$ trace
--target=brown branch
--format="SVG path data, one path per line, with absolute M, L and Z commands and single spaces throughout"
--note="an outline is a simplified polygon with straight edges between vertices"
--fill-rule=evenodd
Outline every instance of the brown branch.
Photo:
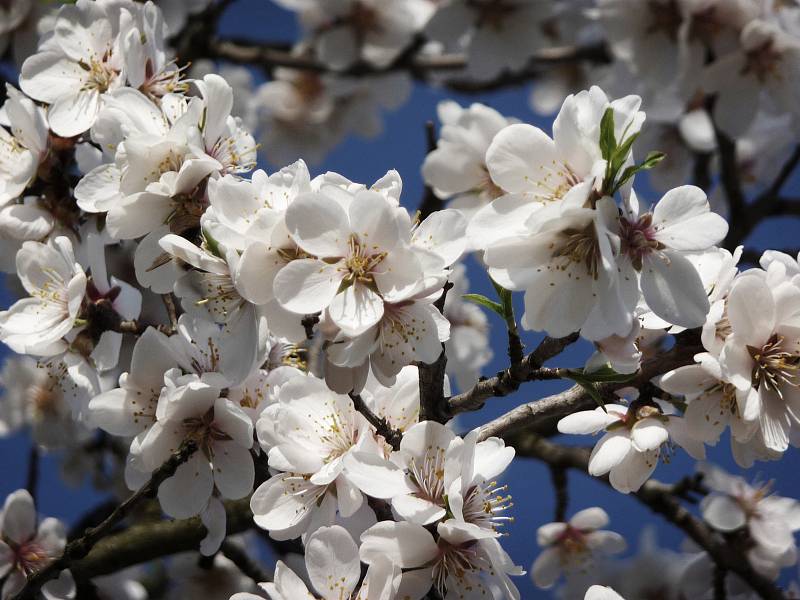
M 181 446 L 162 466 L 155 470 L 147 483 L 124 501 L 101 523 L 96 527 L 88 528 L 82 536 L 68 543 L 61 557 L 35 573 L 28 580 L 24 588 L 15 596 L 15 600 L 32 599 L 43 584 L 57 576 L 63 569 L 72 568 L 73 563 L 87 556 L 94 546 L 103 538 L 110 533 L 113 528 L 130 514 L 134 507 L 142 500 L 155 494 L 162 483 L 174 475 L 178 467 L 186 462 L 197 449 L 197 443 L 193 440 L 187 440 Z
M 198 516 L 186 520 L 168 521 L 159 521 L 134 525 L 123 531 L 107 537 L 98 542 L 87 556 L 71 564 L 70 568 L 76 578 L 84 580 L 117 572 L 126 568 L 177 553 L 196 550 L 208 532 Z M 227 534 L 234 535 L 248 530 L 254 527 L 248 497 L 241 500 L 225 502 Z
M 350 395 L 355 409 L 364 416 L 367 420 L 394 450 L 398 450 L 402 439 L 402 433 L 398 430 L 392 428 L 387 419 L 378 416 L 368 407 L 359 394 L 355 394 L 351 392 Z
M 233 562 L 241 572 L 252 580 L 257 584 L 273 580 L 262 568 L 256 561 L 252 559 L 245 549 L 228 539 L 223 541 L 220 549 L 224 556 Z
M 177 310 L 175 300 L 173 293 L 161 294 L 162 300 L 168 317 L 171 333 L 176 333 L 178 329 L 178 321 Z
M 452 417 L 456 414 L 481 408 L 486 400 L 492 397 L 502 397 L 517 391 L 522 383 L 528 381 L 561 378 L 559 370 L 549 369 L 542 369 L 543 363 L 559 354 L 569 345 L 575 342 L 578 338 L 578 333 L 562 338 L 555 338 L 545 337 L 536 349 L 523 358 L 519 365 L 510 367 L 500 372 L 496 376 L 480 381 L 470 390 L 452 397 L 447 402 L 448 415 Z
M 27 469 L 27 473 L 26 488 L 33 499 L 35 505 L 36 505 L 38 485 L 39 481 L 40 463 L 40 453 L 37 443 L 33 440 L 31 440 Z
M 431 73 L 440 73 L 449 71 L 460 72 L 467 66 L 467 57 L 462 54 L 427 55 L 416 52 L 422 44 L 415 43 L 395 61 L 386 67 L 375 67 L 366 63 L 360 63 L 344 71 L 336 71 L 309 54 L 298 54 L 279 45 L 254 41 L 226 39 L 218 39 L 207 35 L 204 46 L 197 48 L 192 48 L 184 44 L 182 58 L 186 56 L 193 58 L 204 57 L 240 64 L 255 65 L 269 72 L 279 67 L 322 73 L 334 73 L 341 76 L 354 77 L 377 75 L 395 71 L 406 71 L 416 79 L 425 81 Z M 525 84 L 539 76 L 543 67 L 573 62 L 610 63 L 610 57 L 604 43 L 584 46 L 560 46 L 544 48 L 534 54 L 526 67 L 517 72 L 506 72 L 494 80 L 480 81 L 462 78 L 444 82 L 445 86 L 456 91 L 472 93 Z M 199 39 L 194 33 L 192 39 Z
M 545 419 L 565 415 L 578 410 L 590 409 L 595 405 L 594 401 L 582 386 L 576 385 L 563 392 L 521 405 L 480 427 L 478 439 L 483 440 L 493 436 L 505 436 L 516 431 L 533 426 Z M 692 364 L 694 355 L 703 350 L 694 332 L 688 331 L 677 336 L 676 344 L 672 349 L 644 362 L 635 378 L 622 382 L 596 384 L 597 391 L 603 396 L 610 398 L 617 389 L 630 386 L 636 387 L 650 381 L 653 378 L 683 365 Z
M 565 522 L 569 502 L 568 495 L 568 486 L 567 471 L 563 466 L 551 465 L 550 468 L 551 479 L 555 494 L 555 499 L 554 522 Z
M 433 420 L 442 423 L 447 422 L 452 416 L 447 409 L 447 400 L 444 395 L 444 384 L 447 359 L 444 343 L 441 343 L 441 352 L 436 361 L 430 364 L 424 363 L 418 363 L 420 399 L 420 421 Z M 433 305 L 442 313 L 448 291 L 454 286 L 449 280 L 443 288 L 442 294 Z
M 705 550 L 719 567 L 736 574 L 745 581 L 763 598 L 769 600 L 784 600 L 784 595 L 771 581 L 755 571 L 743 554 L 731 546 L 704 523 L 683 507 L 676 497 L 677 486 L 669 485 L 650 479 L 633 496 L 674 525 L 681 529 L 697 544 Z M 537 436 L 530 435 L 517 447 L 518 455 L 533 457 L 557 467 L 574 469 L 588 474 L 589 449 L 585 448 L 559 445 Z M 606 477 L 597 479 L 610 485 Z
M 301 325 L 303 326 L 305 331 L 306 339 L 309 340 L 313 339 L 314 335 L 314 327 L 319 323 L 320 319 L 320 313 L 317 313 L 304 316 L 301 321 Z

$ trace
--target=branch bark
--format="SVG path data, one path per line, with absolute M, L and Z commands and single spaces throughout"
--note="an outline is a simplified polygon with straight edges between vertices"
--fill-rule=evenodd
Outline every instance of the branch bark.
M 582 386 L 576 385 L 563 392 L 521 405 L 479 428 L 479 441 L 495 436 L 505 436 L 535 424 L 545 418 L 565 415 L 578 410 L 588 409 L 594 407 L 594 401 Z M 693 356 L 704 349 L 692 336 L 692 332 L 686 332 L 680 336 L 672 349 L 645 362 L 636 377 L 624 382 L 596 384 L 597 391 L 603 396 L 609 397 L 618 389 L 629 386 L 634 387 L 649 382 L 652 378 L 684 365 L 693 363 Z
M 514 365 L 500 372 L 496 376 L 480 381 L 470 390 L 452 397 L 447 401 L 447 409 L 449 418 L 461 412 L 476 410 L 482 407 L 486 400 L 492 397 L 502 397 L 517 391 L 522 383 L 535 380 L 556 379 L 561 377 L 557 370 L 549 369 L 542 369 L 543 363 L 559 354 L 568 346 L 578 340 L 578 333 L 562 338 L 544 338 L 537 348 L 526 356 L 518 365 Z
M 355 409 L 364 416 L 367 420 L 394 450 L 398 450 L 402 439 L 402 434 L 399 430 L 393 429 L 385 418 L 377 416 L 365 403 L 359 394 L 349 393 Z

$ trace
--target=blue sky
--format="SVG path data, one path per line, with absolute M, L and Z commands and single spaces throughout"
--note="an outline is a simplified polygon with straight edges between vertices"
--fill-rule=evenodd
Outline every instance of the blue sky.
M 420 168 L 425 152 L 425 121 L 435 119 L 436 103 L 449 97 L 463 104 L 479 101 L 490 105 L 506 115 L 536 124 L 549 132 L 553 118 L 537 118 L 527 106 L 529 86 L 483 95 L 460 96 L 416 84 L 409 102 L 396 111 L 385 115 L 385 132 L 374 140 L 348 139 L 332 153 L 322 165 L 312 166 L 313 175 L 331 169 L 355 181 L 371 183 L 390 169 L 398 170 L 404 181 L 403 204 L 413 212 L 422 196 Z M 538 462 L 521 459 L 515 461 L 504 478 L 514 498 L 513 515 L 516 519 L 503 543 L 516 562 L 528 569 L 537 552 L 534 533 L 537 527 L 552 520 L 554 503 L 548 470 Z M 626 497 L 585 476 L 571 472 L 569 479 L 569 514 L 596 504 L 607 510 L 611 518 L 610 527 L 626 536 L 633 552 L 643 525 L 655 523 L 659 542 L 676 550 L 683 539 L 682 534 L 653 515 L 634 498 Z M 239 0 L 232 5 L 221 24 L 221 34 L 269 41 L 290 41 L 296 39 L 297 31 L 292 15 L 278 8 L 267 0 Z M 78 489 L 67 488 L 58 477 L 58 463 L 52 456 L 43 460 L 40 489 L 40 513 L 72 521 L 103 498 L 86 485 Z M 0 440 L 0 497 L 25 485 L 28 440 L 23 434 Z M 463 421 L 464 426 L 475 426 L 509 410 L 520 403 L 537 399 L 569 386 L 561 382 L 528 383 L 514 396 L 490 400 L 481 411 L 468 415 Z M 800 497 L 800 482 L 792 468 L 798 455 L 792 448 L 780 463 L 758 463 L 745 476 L 751 479 L 777 479 L 775 490 L 782 495 Z M 798 222 L 792 219 L 779 219 L 762 224 L 752 237 L 751 243 L 758 248 L 797 245 Z M 668 464 L 660 464 L 654 476 L 663 481 L 675 481 L 693 469 L 694 461 L 679 449 Z M 507 366 L 505 334 L 499 319 L 491 313 L 492 343 L 496 357 L 484 373 L 491 374 Z M 725 437 L 717 447 L 709 449 L 709 459 L 734 472 L 740 472 L 730 457 L 728 441 Z M 473 292 L 493 294 L 486 275 L 471 259 L 468 263 Z M 587 355 L 587 346 L 578 344 L 556 360 L 558 366 L 581 366 Z M 549 598 L 551 593 L 537 590 L 526 576 L 517 581 L 524 598 Z M 524 340 L 528 348 L 534 348 L 539 336 L 526 333 Z M 654 201 L 658 198 L 641 182 L 639 186 L 647 200 Z M 3 306 L 8 306 L 11 298 L 3 293 Z M 799 190 L 795 182 L 791 182 L 790 192 Z M 643 155 L 651 148 L 643 148 L 638 151 Z M 592 443 L 588 437 L 578 443 Z

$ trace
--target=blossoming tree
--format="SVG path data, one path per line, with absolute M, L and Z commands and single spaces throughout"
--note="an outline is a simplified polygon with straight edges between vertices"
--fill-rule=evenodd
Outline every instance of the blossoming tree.
M 30 448 L 26 488 L 9 491 L 0 514 L 1 600 L 200 598 L 212 600 L 514 599 L 532 596 L 595 600 L 799 598 L 790 568 L 796 566 L 800 503 L 779 493 L 782 482 L 759 483 L 758 463 L 793 460 L 800 441 L 800 266 L 794 249 L 755 251 L 751 234 L 765 218 L 800 214 L 800 201 L 788 195 L 800 156 L 800 4 L 774 0 L 273 0 L 0 1 L 0 97 L 0 266 L 14 298 L 0 314 L 0 340 L 8 349 L 1 377 L 0 436 L 25 430 Z M 428 147 L 418 149 L 424 196 L 411 199 L 394 164 L 376 181 L 358 182 L 317 166 L 352 135 L 378 137 L 385 112 L 403 105 L 414 85 L 456 94 L 484 94 L 531 83 L 531 110 L 557 116 L 543 128 L 502 113 L 488 103 L 442 100 L 426 128 Z M 641 503 L 687 538 L 680 550 L 658 548 L 643 518 L 639 555 L 621 561 L 628 544 L 597 499 L 569 493 L 574 477 L 594 478 L 623 501 Z M 52 489 L 37 466 L 44 453 L 61 464 L 64 479 L 91 484 L 113 500 L 87 510 L 71 527 L 35 509 Z M 537 552 L 511 558 L 506 536 L 524 536 L 514 517 L 534 509 L 506 471 L 519 461 L 537 461 L 551 471 L 534 489 L 553 498 L 554 515 L 535 514 Z M 293 42 L 259 42 L 221 33 L 236 4 L 241 11 L 294 12 L 301 31 Z M 706 450 L 723 441 L 745 478 L 706 462 Z M 674 455 L 699 461 L 695 469 L 658 481 L 653 473 Z M 489 327 L 502 330 L 503 346 L 491 348 Z M 494 375 L 485 372 L 493 358 L 503 365 Z

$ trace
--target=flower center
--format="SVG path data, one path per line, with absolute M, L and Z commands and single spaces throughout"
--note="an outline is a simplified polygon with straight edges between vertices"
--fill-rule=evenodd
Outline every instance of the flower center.
M 785 384 L 798 387 L 798 371 L 800 371 L 800 356 L 786 351 L 782 349 L 784 338 L 775 332 L 762 347 L 746 346 L 754 363 L 751 378 L 755 389 L 760 389 L 762 385 L 767 389 L 774 391 L 779 397 L 783 398 L 781 386 Z
M 635 269 L 641 271 L 643 264 L 643 258 L 652 252 L 662 250 L 665 246 L 655 239 L 656 231 L 652 224 L 652 214 L 647 213 L 634 222 L 624 218 L 620 218 L 621 252 L 629 257 Z
M 60 391 L 52 380 L 48 377 L 46 381 L 35 384 L 29 387 L 27 391 L 28 399 L 32 406 L 37 416 L 53 416 L 58 414 L 58 410 L 61 399 L 61 395 Z
M 210 461 L 213 457 L 213 447 L 216 442 L 229 441 L 233 438 L 218 428 L 214 421 L 214 410 L 212 406 L 202 417 L 192 417 L 184 419 L 183 423 L 186 430 L 186 438 L 195 440 L 202 451 Z
M 588 546 L 586 540 L 585 532 L 567 524 L 564 530 L 554 543 L 559 549 L 561 557 L 563 563 L 569 562 L 586 554 L 588 550 Z
M 111 69 L 105 61 L 99 61 L 92 58 L 89 64 L 81 60 L 78 64 L 87 74 L 86 78 L 81 88 L 81 91 L 89 91 L 93 90 L 102 94 L 108 91 L 116 79 L 118 74 L 115 70 Z
M 590 221 L 584 228 L 574 227 L 565 229 L 561 232 L 559 241 L 555 243 L 552 256 L 566 259 L 566 264 L 560 267 L 563 271 L 572 263 L 579 265 L 583 265 L 587 272 L 592 278 L 597 279 L 601 254 L 594 223 Z
M 53 558 L 47 550 L 36 542 L 32 540 L 23 543 L 18 546 L 11 545 L 14 551 L 15 561 L 15 568 L 21 572 L 27 577 L 44 567 L 47 563 L 51 562 Z
M 224 321 L 241 306 L 244 302 L 235 287 L 229 274 L 221 274 L 202 272 L 197 272 L 197 276 L 200 282 L 202 296 L 200 300 L 196 301 L 196 305 L 204 305 L 209 312 L 220 320 Z
M 382 251 L 378 251 L 378 246 L 374 246 L 370 248 L 365 244 L 361 242 L 357 236 L 354 234 L 350 236 L 348 243 L 349 252 L 345 262 L 345 268 L 348 272 L 344 280 L 345 285 L 349 285 L 357 281 L 366 284 L 374 284 L 374 270 L 384 259 L 388 254 Z
M 781 53 L 775 49 L 774 44 L 772 40 L 768 40 L 756 48 L 747 52 L 745 65 L 742 70 L 742 75 L 753 74 L 762 84 L 769 79 L 782 79 L 779 67 L 783 57 Z
M 541 172 L 540 177 L 536 182 L 538 186 L 546 191 L 541 200 L 548 202 L 561 200 L 573 187 L 581 183 L 581 180 L 568 165 L 553 160 L 550 166 L 540 165 L 539 168 Z

